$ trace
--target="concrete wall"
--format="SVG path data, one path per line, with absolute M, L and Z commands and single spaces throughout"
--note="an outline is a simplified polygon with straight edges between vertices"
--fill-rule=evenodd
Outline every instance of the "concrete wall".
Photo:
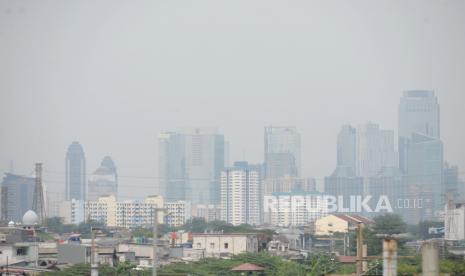
M 205 249 L 206 257 L 217 257 L 229 255 L 233 255 L 242 253 L 247 252 L 258 252 L 258 240 L 256 236 L 252 235 L 229 235 L 225 234 L 213 235 L 204 235 L 206 234 L 197 235 L 193 234 L 193 249 Z
M 88 263 L 90 262 L 90 256 L 91 248 L 87 246 L 75 244 L 59 244 L 58 247 L 58 263 L 60 264 L 67 263 L 71 264 Z

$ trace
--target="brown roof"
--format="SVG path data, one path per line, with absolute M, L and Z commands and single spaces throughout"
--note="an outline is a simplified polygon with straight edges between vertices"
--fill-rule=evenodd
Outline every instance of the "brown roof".
M 251 263 L 245 263 L 240 265 L 239 265 L 231 269 L 231 271 L 239 271 L 237 272 L 243 271 L 247 272 L 256 271 L 263 271 L 266 269 L 262 267 Z
M 338 259 L 339 257 L 339 262 L 344 263 L 356 263 L 357 259 L 357 256 L 339 256 Z

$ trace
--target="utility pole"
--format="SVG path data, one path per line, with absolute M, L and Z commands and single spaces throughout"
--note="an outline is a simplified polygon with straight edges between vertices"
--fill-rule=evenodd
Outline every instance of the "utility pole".
M 363 274 L 363 229 L 363 225 L 362 223 L 358 223 L 357 226 L 357 256 L 356 271 L 356 275 L 359 276 Z
M 91 276 L 98 276 L 98 265 L 99 264 L 95 263 L 95 231 L 96 229 L 91 226 L 91 264 Z
M 157 264 L 156 259 L 157 261 L 157 211 L 158 211 L 156 207 L 153 216 L 154 219 L 153 224 L 153 251 L 152 270 L 152 276 L 157 276 L 157 272 L 156 268 Z
M 158 212 L 160 211 L 165 212 L 168 210 L 165 208 L 158 208 L 156 207 L 151 209 L 155 211 L 152 215 L 153 221 L 153 252 L 152 271 L 152 276 L 157 276 L 157 243 L 158 239 L 157 237 L 158 233 L 157 229 L 158 219 Z

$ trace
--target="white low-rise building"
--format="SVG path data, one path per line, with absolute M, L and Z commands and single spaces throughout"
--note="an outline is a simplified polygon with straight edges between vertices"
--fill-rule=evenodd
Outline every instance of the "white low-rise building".
M 240 233 L 233 233 L 229 234 L 219 233 L 196 233 L 192 234 L 193 240 L 193 249 L 201 249 L 205 250 L 205 257 L 214 257 L 218 258 L 222 257 L 226 257 L 247 252 L 258 252 L 258 239 L 256 234 Z
M 446 207 L 445 220 L 445 240 L 457 241 L 461 240 L 465 240 L 465 203 L 451 203 Z
M 264 196 L 264 205 L 263 214 L 264 222 L 271 225 L 284 227 L 289 226 L 293 226 L 306 225 L 313 222 L 317 219 L 328 214 L 328 203 L 326 198 L 322 194 L 316 193 L 275 193 L 273 194 Z

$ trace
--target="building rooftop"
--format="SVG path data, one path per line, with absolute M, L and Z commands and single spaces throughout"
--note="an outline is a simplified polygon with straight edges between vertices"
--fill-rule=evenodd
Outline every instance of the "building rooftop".
M 260 271 L 264 271 L 265 269 L 266 268 L 250 263 L 245 263 L 243 264 L 242 264 L 232 268 L 231 271 L 242 272 L 247 272 Z

